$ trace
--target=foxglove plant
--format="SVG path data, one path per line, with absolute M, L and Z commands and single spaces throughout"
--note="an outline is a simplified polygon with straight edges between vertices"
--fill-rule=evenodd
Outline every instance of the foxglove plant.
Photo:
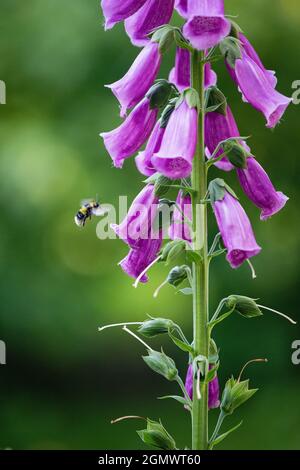
M 256 240 L 250 221 L 237 196 L 221 176 L 209 182 L 209 170 L 214 166 L 222 172 L 235 171 L 242 190 L 261 211 L 261 219 L 266 220 L 283 208 L 288 199 L 283 193 L 276 191 L 267 174 L 252 154 L 245 137 L 241 137 L 234 117 L 226 98 L 217 86 L 217 77 L 211 65 L 222 56 L 229 73 L 243 95 L 243 99 L 265 115 L 268 127 L 274 127 L 283 115 L 291 100 L 277 91 L 275 74 L 265 68 L 256 51 L 237 25 L 225 15 L 224 0 L 101 0 L 106 29 L 112 28 L 117 22 L 124 21 L 126 31 L 134 45 L 143 47 L 125 77 L 110 86 L 120 103 L 123 122 L 117 129 L 101 134 L 106 148 L 116 168 L 121 168 L 127 158 L 135 155 L 137 169 L 146 177 L 145 186 L 133 202 L 124 220 L 118 225 L 111 226 L 117 235 L 129 246 L 129 253 L 119 264 L 128 276 L 135 278 L 134 287 L 148 281 L 148 272 L 155 263 L 173 264 L 178 257 L 185 257 L 185 263 L 173 266 L 164 282 L 154 293 L 155 298 L 163 286 L 170 284 L 180 293 L 193 296 L 193 340 L 188 340 L 181 328 L 172 319 L 151 317 L 141 322 L 127 322 L 100 327 L 99 331 L 119 325 L 146 347 L 145 363 L 155 372 L 178 384 L 181 394 L 164 397 L 176 399 L 191 415 L 192 439 L 191 447 L 195 450 L 212 449 L 240 425 L 221 433 L 223 421 L 258 390 L 249 388 L 249 381 L 241 378 L 244 368 L 238 378 L 230 377 L 221 394 L 218 375 L 220 365 L 219 350 L 212 337 L 213 329 L 231 315 L 238 314 L 247 319 L 261 316 L 264 309 L 274 312 L 295 323 L 286 315 L 259 304 L 250 297 L 233 294 L 220 301 L 215 313 L 211 313 L 209 294 L 209 267 L 215 257 L 225 254 L 231 267 L 236 269 L 248 261 L 254 278 L 255 272 L 250 259 L 260 253 L 261 249 Z M 161 351 L 156 351 L 144 341 L 163 334 L 168 335 L 171 341 L 186 355 L 185 363 L 188 370 L 185 385 L 173 359 Z M 177 449 L 175 441 L 160 422 L 147 419 L 147 427 L 137 433 L 145 443 L 160 449 Z M 176 46 L 175 65 L 169 75 L 169 80 L 156 79 L 163 55 L 170 51 L 172 44 Z M 209 248 L 208 213 L 210 204 L 219 229 Z M 220 413 L 212 436 L 208 435 L 208 410 L 217 407 Z M 181 28 L 168 25 L 175 8 L 184 20 Z M 167 224 L 161 222 L 159 215 L 161 206 L 170 208 Z M 163 243 L 167 233 L 170 241 Z

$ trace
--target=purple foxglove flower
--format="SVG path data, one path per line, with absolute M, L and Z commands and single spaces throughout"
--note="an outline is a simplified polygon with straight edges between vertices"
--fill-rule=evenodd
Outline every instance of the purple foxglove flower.
M 146 45 L 149 41 L 148 35 L 156 28 L 165 24 L 169 23 L 173 12 L 174 4 L 174 0 L 147 0 L 145 4 L 132 16 L 125 21 L 125 29 L 131 40 L 134 45 L 141 46 Z
M 127 109 L 134 107 L 145 95 L 153 83 L 158 73 L 161 61 L 161 55 L 159 52 L 159 47 L 158 43 L 149 42 L 149 43 L 139 54 L 128 71 L 123 78 L 107 87 L 111 89 L 121 105 L 121 110 L 120 114 L 122 118 L 126 116 Z
M 117 23 L 131 16 L 139 9 L 144 5 L 147 0 L 102 0 L 101 3 L 102 8 L 105 19 L 105 28 L 106 30 L 110 29 Z
M 150 184 L 147 184 L 134 200 L 123 222 L 119 225 L 114 224 L 111 226 L 115 233 L 132 248 L 137 248 L 139 245 L 141 240 L 148 238 L 151 231 L 152 225 L 157 213 L 159 200 L 154 193 L 154 186 Z
M 218 408 L 220 405 L 219 394 L 219 383 L 217 375 L 210 383 L 209 381 L 208 392 L 208 405 L 209 409 L 211 409 Z M 189 365 L 186 377 L 185 386 L 187 392 L 192 401 L 193 397 L 193 366 Z M 211 370 L 212 366 L 210 366 Z
M 289 198 L 281 192 L 277 192 L 264 169 L 261 166 L 254 157 L 249 157 L 247 160 L 247 169 L 237 169 L 237 173 L 242 189 L 252 202 L 258 207 L 262 209 L 260 220 L 265 220 L 281 210 L 285 205 Z
M 123 123 L 117 128 L 109 132 L 99 134 L 104 140 L 105 146 L 113 161 L 115 167 L 122 168 L 124 160 L 138 151 L 148 138 L 155 124 L 158 112 L 158 109 L 150 109 L 150 102 L 148 98 L 144 98 L 133 110 Z
M 159 151 L 164 133 L 166 128 L 162 128 L 160 120 L 158 120 L 154 128 L 146 146 L 145 150 L 139 153 L 135 160 L 136 165 L 138 170 L 145 176 L 150 176 L 157 172 L 156 171 L 151 163 L 151 159 L 154 154 Z
M 162 238 L 160 234 L 157 234 L 157 238 L 148 238 L 140 241 L 138 245 L 135 249 L 131 249 L 128 254 L 119 264 L 124 272 L 129 276 L 134 278 L 138 278 L 141 273 L 154 261 L 158 254 L 160 250 L 162 242 Z M 145 273 L 140 280 L 140 282 L 145 283 L 148 281 L 148 277 Z
M 178 12 L 182 17 L 186 19 L 187 17 L 188 8 L 188 4 L 189 0 L 175 0 L 175 7 Z
M 227 250 L 227 257 L 226 257 L 232 268 L 237 268 L 246 260 L 258 254 L 261 250 L 261 249 L 256 242 L 250 222 L 246 213 L 236 198 L 226 191 L 223 199 L 215 201 L 213 207 L 218 226 L 225 246 Z
M 271 128 L 275 127 L 282 117 L 286 109 L 293 99 L 289 98 L 278 92 L 274 89 L 274 83 L 271 82 L 270 75 L 266 73 L 265 69 L 260 67 L 257 62 L 250 57 L 243 49 L 242 52 L 242 58 L 236 60 L 234 69 L 233 70 L 228 63 L 227 67 L 231 76 L 237 84 L 243 96 L 243 100 L 251 104 L 254 108 L 263 113 L 267 121 L 267 127 Z
M 182 102 L 172 113 L 166 128 L 159 151 L 152 156 L 152 164 L 156 170 L 165 176 L 171 179 L 179 179 L 189 176 L 192 170 L 192 163 L 195 152 L 197 140 L 198 114 L 196 108 L 190 108 L 184 97 Z
M 261 68 L 269 82 L 272 87 L 275 88 L 277 84 L 277 80 L 275 74 L 275 72 L 270 70 L 266 70 L 260 58 L 252 45 L 249 41 L 244 34 L 240 33 L 239 34 L 238 36 L 241 43 L 246 54 Z
M 186 88 L 190 87 L 190 53 L 187 49 L 177 48 L 176 52 L 175 67 L 171 71 L 169 77 L 169 81 L 174 84 L 178 89 L 181 93 Z M 211 68 L 210 63 L 205 63 L 205 88 L 216 85 L 217 77 L 215 73 Z
M 192 221 L 192 210 L 191 199 L 190 195 L 183 195 L 182 191 L 180 191 L 177 196 L 176 203 L 177 206 L 174 210 L 172 223 L 169 229 L 169 233 L 170 239 L 175 240 L 182 239 L 180 240 L 185 240 L 191 243 L 192 239 L 191 234 L 191 229 L 186 220 Z
M 224 0 L 189 0 L 187 3 L 187 11 L 186 15 L 188 20 L 183 29 L 183 34 L 191 43 L 194 48 L 201 50 L 209 49 L 219 43 L 230 33 L 231 27 L 231 22 L 224 17 Z M 185 12 L 184 4 L 182 4 L 182 11 Z
M 205 135 L 206 155 L 209 159 L 213 153 L 220 142 L 229 138 L 234 137 L 239 137 L 240 135 L 236 122 L 229 106 L 227 104 L 226 116 L 225 116 L 217 111 L 207 113 L 205 119 Z M 219 168 L 224 171 L 231 171 L 234 167 L 229 161 L 226 156 L 218 162 L 217 161 L 215 165 Z M 223 150 L 221 148 L 215 156 L 216 158 L 222 154 Z M 244 145 L 247 150 L 250 150 L 245 142 L 239 141 Z

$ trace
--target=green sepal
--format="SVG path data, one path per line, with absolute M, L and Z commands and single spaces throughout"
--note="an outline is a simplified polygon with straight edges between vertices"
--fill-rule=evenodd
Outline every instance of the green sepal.
M 225 116 L 226 116 L 227 110 L 227 101 L 225 96 L 216 86 L 212 86 L 207 89 L 206 94 L 206 107 L 205 111 L 208 113 L 209 112 L 217 112 Z
M 191 109 L 194 108 L 196 108 L 200 113 L 201 106 L 199 94 L 194 88 L 189 88 L 185 90 L 184 90 L 182 94 L 184 99 L 186 100 L 186 102 Z
M 150 108 L 152 109 L 165 107 L 168 102 L 172 92 L 173 88 L 171 83 L 164 79 L 158 79 L 154 84 L 149 90 L 146 95 L 150 102 Z
M 249 152 L 237 141 L 231 141 L 223 144 L 224 153 L 226 153 L 226 155 L 231 164 L 237 168 L 244 169 L 248 168 L 247 167 L 247 159 L 249 155 Z
M 164 352 L 160 352 L 153 350 L 148 350 L 148 356 L 142 356 L 143 359 L 148 366 L 155 372 L 165 377 L 167 380 L 172 381 L 176 380 L 178 376 L 178 371 L 176 367 L 175 363 L 172 358 L 168 357 Z
M 194 263 L 198 264 L 198 263 L 202 262 L 202 257 L 197 251 L 191 250 L 186 250 L 186 257 L 188 261 Z
M 220 178 L 216 178 L 209 183 L 208 190 L 211 203 L 213 204 L 217 201 L 220 201 L 224 199 L 226 192 L 225 184 L 224 180 Z
M 169 273 L 167 277 L 167 282 L 174 287 L 177 287 L 181 285 L 188 277 L 188 273 L 189 267 L 185 265 L 181 265 L 183 266 L 175 266 Z
M 223 391 L 221 403 L 220 407 L 224 414 L 228 415 L 233 413 L 235 410 L 237 408 L 250 399 L 259 389 L 249 389 L 249 380 L 240 381 L 235 379 L 232 376 L 227 382 Z
M 190 295 L 194 294 L 193 293 L 193 289 L 188 287 L 181 289 L 177 292 L 187 296 Z
M 209 347 L 209 364 L 214 364 L 218 363 L 219 359 L 219 350 L 214 340 L 211 337 Z
M 160 198 L 166 195 L 174 182 L 174 181 L 168 178 L 161 174 L 159 174 L 159 176 L 155 179 L 154 188 L 154 193 L 156 197 Z
M 160 127 L 165 129 L 173 112 L 174 111 L 177 99 L 176 98 L 169 101 L 169 102 L 162 112 L 160 119 Z
M 217 374 L 218 369 L 219 369 L 220 364 L 218 361 L 207 373 L 205 377 L 204 383 L 207 384 L 214 380 Z
M 234 69 L 236 60 L 242 58 L 241 48 L 241 44 L 239 40 L 236 38 L 231 36 L 227 36 L 219 45 L 221 53 L 224 57 L 227 62 L 230 66 L 230 67 Z
M 231 19 L 230 18 L 231 27 L 231 31 L 229 35 L 229 36 L 233 37 L 237 39 L 239 39 L 239 34 L 243 32 L 243 31 L 239 25 L 234 21 Z
M 151 41 L 153 42 L 157 42 L 159 45 L 159 52 L 162 54 L 166 53 L 169 49 L 174 43 L 175 39 L 175 29 L 173 26 L 169 25 L 164 25 L 156 30 L 152 36 Z
M 176 445 L 175 441 L 171 435 L 167 432 L 163 425 L 161 421 L 159 422 L 153 421 L 148 418 L 147 421 L 147 428 L 143 430 L 137 432 L 142 441 L 146 444 L 162 450 L 176 450 Z

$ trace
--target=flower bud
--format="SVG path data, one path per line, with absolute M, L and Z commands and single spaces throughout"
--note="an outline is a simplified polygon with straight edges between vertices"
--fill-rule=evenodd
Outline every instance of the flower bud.
M 235 312 L 236 311 L 241 315 L 246 318 L 252 318 L 256 317 L 261 316 L 263 315 L 260 309 L 257 305 L 255 300 L 251 298 L 244 296 L 236 295 L 232 295 L 230 296 L 229 296 L 226 302 L 226 306 L 230 309 L 231 309 L 235 308 Z
M 155 350 L 148 350 L 148 356 L 143 356 L 143 359 L 146 363 L 152 370 L 165 377 L 168 381 L 175 381 L 178 375 L 178 371 L 176 367 L 175 362 L 163 352 L 153 351 Z
M 143 430 L 137 432 L 142 441 L 146 444 L 157 448 L 163 450 L 176 450 L 176 444 L 172 436 L 168 433 L 164 427 L 161 422 L 158 422 L 147 419 L 147 429 Z
M 170 327 L 174 326 L 174 324 L 172 320 L 161 318 L 155 318 L 143 322 L 141 326 L 139 327 L 138 332 L 139 333 L 148 338 L 151 338 L 157 336 L 161 334 L 167 334 L 169 330 Z
M 175 287 L 178 287 L 183 281 L 187 279 L 187 269 L 189 269 L 187 265 L 183 265 L 181 266 L 177 266 L 172 269 L 169 273 L 167 278 L 167 282 L 171 285 Z
M 160 79 L 150 88 L 146 95 L 150 102 L 150 107 L 151 109 L 160 108 L 166 106 L 167 103 L 170 97 L 171 92 L 172 90 L 172 86 L 167 80 L 161 79 Z
M 258 389 L 249 389 L 249 379 L 241 382 L 231 377 L 227 382 L 224 389 L 222 397 L 221 406 L 221 410 L 226 414 L 233 414 L 234 410 L 244 403 L 256 393 Z
M 165 245 L 162 251 L 161 258 L 162 261 L 164 261 L 168 264 L 169 262 L 175 258 L 185 250 L 186 246 L 186 245 L 185 241 L 181 240 L 174 240 Z
M 163 197 L 169 190 L 173 183 L 171 180 L 163 175 L 159 175 L 156 180 L 155 182 L 154 189 L 155 196 L 159 198 Z

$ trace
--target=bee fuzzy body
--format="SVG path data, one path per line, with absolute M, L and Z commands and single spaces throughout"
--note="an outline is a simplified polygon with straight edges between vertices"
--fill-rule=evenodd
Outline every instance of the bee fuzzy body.
M 77 226 L 80 227 L 84 227 L 86 223 L 87 220 L 92 218 L 92 215 L 102 215 L 102 211 L 98 202 L 94 200 L 92 200 L 82 204 L 74 219 Z

